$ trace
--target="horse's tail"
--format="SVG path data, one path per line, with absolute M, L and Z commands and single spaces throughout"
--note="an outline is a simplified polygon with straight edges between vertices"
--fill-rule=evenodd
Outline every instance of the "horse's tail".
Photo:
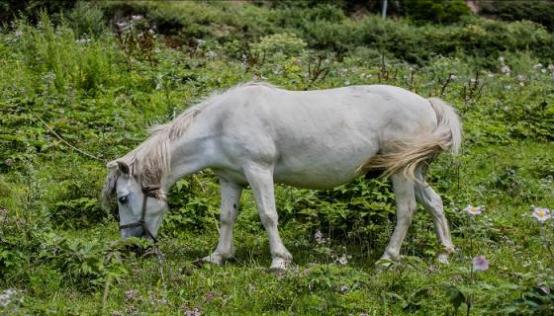
M 437 126 L 431 133 L 408 139 L 397 140 L 386 153 L 379 154 L 369 159 L 364 165 L 359 168 L 361 172 L 365 173 L 372 170 L 381 170 L 385 176 L 388 176 L 402 171 L 405 176 L 411 179 L 415 179 L 415 172 L 418 167 L 429 162 L 440 153 L 448 150 L 455 154 L 459 152 L 462 138 L 461 123 L 453 107 L 452 107 L 439 98 L 430 98 L 429 101 L 437 117 Z

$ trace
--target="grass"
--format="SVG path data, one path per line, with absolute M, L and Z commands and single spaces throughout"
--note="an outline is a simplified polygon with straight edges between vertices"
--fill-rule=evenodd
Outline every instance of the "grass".
M 375 19 L 371 15 L 361 22 L 330 6 L 300 9 L 310 16 L 309 22 L 293 15 L 282 21 L 285 10 L 247 4 L 155 3 L 128 5 L 146 17 L 133 23 L 128 13 L 123 19 L 132 25 L 121 33 L 104 20 L 118 5 L 105 3 L 100 7 L 81 5 L 64 19 L 53 24 L 45 14 L 36 26 L 20 21 L 0 34 L 0 294 L 10 287 L 19 291 L 0 311 L 7 314 L 122 315 L 132 314 L 275 315 L 393 315 L 413 313 L 424 315 L 465 314 L 467 298 L 471 298 L 471 315 L 550 314 L 554 308 L 554 293 L 553 260 L 545 249 L 537 222 L 531 216 L 532 206 L 550 207 L 554 204 L 553 177 L 554 93 L 551 74 L 540 52 L 513 47 L 501 52 L 514 73 L 501 75 L 496 57 L 464 52 L 449 56 L 424 56 L 422 64 L 408 64 L 397 52 L 380 54 L 364 43 L 347 43 L 339 31 L 324 39 L 305 32 L 309 23 L 329 23 L 356 28 Z M 217 245 L 218 187 L 210 170 L 178 182 L 168 195 L 172 212 L 166 216 L 159 246 L 166 258 L 162 265 L 155 256 L 137 256 L 125 250 L 143 243 L 136 241 L 121 242 L 113 217 L 96 201 L 106 173 L 105 161 L 123 155 L 144 139 L 148 125 L 163 122 L 215 90 L 220 90 L 259 76 L 289 89 L 309 89 L 382 83 L 405 87 L 425 96 L 441 96 L 456 107 L 463 118 L 465 139 L 461 157 L 442 156 L 433 164 L 430 181 L 443 198 L 457 251 L 448 266 L 438 264 L 434 259 L 438 249 L 431 217 L 420 207 L 402 250 L 403 260 L 382 271 L 378 262 L 394 226 L 394 200 L 387 180 L 358 181 L 332 190 L 314 191 L 278 186 L 276 195 L 282 238 L 294 257 L 295 266 L 279 276 L 266 270 L 270 263 L 268 243 L 250 192 L 245 192 L 235 233 L 236 259 L 220 267 L 213 266 L 195 267 L 193 261 L 208 254 Z M 488 21 L 476 17 L 452 26 L 416 26 L 439 32 L 469 28 L 473 25 L 498 25 L 485 36 L 497 37 L 503 28 L 531 30 L 536 26 Z M 474 255 L 486 255 L 491 268 L 470 278 L 470 260 Z M 146 38 L 143 33 L 155 23 L 174 21 L 176 30 Z M 472 223 L 462 210 L 468 203 L 485 206 L 485 212 Z M 419 42 L 409 21 L 395 20 L 404 38 Z M 100 158 L 91 159 L 66 146 L 50 129 L 72 144 Z M 313 237 L 319 229 L 328 242 L 320 244 Z M 188 20 L 184 19 L 200 7 L 210 9 Z M 336 262 L 344 254 L 349 259 L 345 266 Z M 456 80 L 445 83 L 450 74 L 456 74 Z M 201 45 L 192 44 L 197 38 L 207 41 Z M 546 230 L 552 239 L 551 222 Z M 236 19 L 237 10 L 245 19 Z

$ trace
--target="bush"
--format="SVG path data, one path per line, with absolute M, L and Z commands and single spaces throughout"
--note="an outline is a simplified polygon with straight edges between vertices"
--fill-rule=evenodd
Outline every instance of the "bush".
M 67 17 L 71 27 L 78 38 L 82 38 L 85 35 L 97 37 L 106 31 L 106 24 L 104 20 L 104 15 L 103 11 L 92 3 L 82 1 L 77 3 L 74 9 L 68 13 Z
M 432 0 L 403 0 L 401 3 L 401 13 L 406 16 L 416 21 L 420 22 L 451 23 L 458 22 L 462 17 L 471 13 L 468 7 L 463 0 L 444 0 L 440 1 Z
M 293 34 L 283 33 L 279 34 L 276 34 L 263 37 L 260 41 L 252 46 L 253 51 L 256 53 L 265 55 L 270 56 L 275 54 L 279 54 L 285 56 L 290 56 L 297 55 L 303 52 L 304 48 L 306 47 L 306 43 L 300 38 Z
M 0 2 L 0 23 L 8 25 L 8 23 L 15 20 L 23 17 L 26 18 L 33 23 L 37 22 L 43 12 L 58 18 L 63 10 L 71 9 L 77 2 L 77 0 L 51 1 L 37 0 L 8 0 Z
M 554 1 L 550 0 L 536 1 L 515 1 L 493 0 L 479 0 L 478 3 L 480 7 L 480 14 L 487 15 L 509 21 L 524 20 L 532 21 L 543 25 L 551 31 L 554 31 Z

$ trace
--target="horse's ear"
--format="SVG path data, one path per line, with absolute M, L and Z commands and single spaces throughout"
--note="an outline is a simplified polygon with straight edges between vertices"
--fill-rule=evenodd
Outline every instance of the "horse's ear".
M 117 161 L 117 163 L 118 169 L 123 173 L 121 174 L 129 175 L 130 170 L 128 165 L 125 162 L 121 161 Z

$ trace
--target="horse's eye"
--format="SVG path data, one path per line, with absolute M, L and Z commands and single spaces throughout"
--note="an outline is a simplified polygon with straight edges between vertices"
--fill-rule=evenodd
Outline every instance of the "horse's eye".
M 128 199 L 128 197 L 126 196 L 122 196 L 118 198 L 119 202 L 122 204 L 123 204 L 127 203 Z

